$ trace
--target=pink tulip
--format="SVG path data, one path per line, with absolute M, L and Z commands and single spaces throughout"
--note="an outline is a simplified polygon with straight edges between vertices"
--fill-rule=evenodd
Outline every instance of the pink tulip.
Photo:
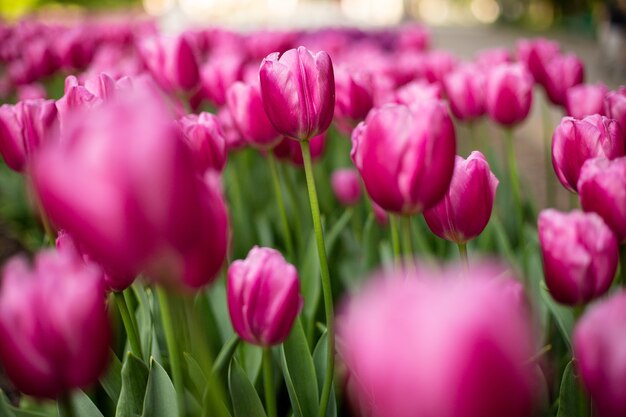
M 199 81 L 199 73 L 197 56 L 190 40 L 183 35 L 178 36 L 155 36 L 143 38 L 138 49 L 144 63 L 158 84 L 165 90 L 169 92 L 174 92 L 180 90 L 188 91 L 196 87 Z
M 331 186 L 336 197 L 340 203 L 346 206 L 350 206 L 358 203 L 361 196 L 361 184 L 358 172 L 352 169 L 341 169 L 334 171 L 331 177 Z
M 457 243 L 464 243 L 478 236 L 485 228 L 490 218 L 494 203 L 496 190 L 499 181 L 491 171 L 488 163 L 482 153 L 474 150 L 467 159 L 457 156 L 451 183 L 445 197 L 434 207 L 424 212 L 424 217 L 431 231 L 441 238 Z
M 213 114 L 203 112 L 198 115 L 193 114 L 187 115 L 180 119 L 178 123 L 181 129 L 184 139 L 191 149 L 195 165 L 199 172 L 203 174 L 206 170 L 210 169 L 220 172 L 224 169 L 226 162 L 226 140 L 221 129 L 219 119 Z
M 486 80 L 481 69 L 468 65 L 459 67 L 444 78 L 443 84 L 452 112 L 459 120 L 466 121 L 470 121 L 481 117 L 485 112 L 484 96 L 485 82 Z
M 596 84 L 582 84 L 569 88 L 566 93 L 566 109 L 569 116 L 580 119 L 593 114 L 605 115 L 604 104 L 604 99 L 608 92 L 608 88 L 602 83 Z
M 621 157 L 611 161 L 604 158 L 596 158 L 587 160 L 582 166 L 578 183 L 578 189 L 582 208 L 586 211 L 594 212 L 601 216 L 606 223 L 613 231 L 620 242 L 624 242 L 626 238 L 626 157 Z
M 412 109 L 419 109 L 422 105 L 423 102 L 431 100 L 439 100 L 443 98 L 442 90 L 439 83 L 428 83 L 422 80 L 410 82 L 402 86 L 395 91 L 395 96 L 393 102 L 405 105 Z
M 340 68 L 335 72 L 336 98 L 335 111 L 334 115 L 338 125 L 344 132 L 349 134 L 356 125 L 366 117 L 368 113 L 374 105 L 374 93 L 373 78 L 372 74 L 368 72 L 358 71 L 354 72 L 344 68 Z
M 416 214 L 437 204 L 443 197 L 449 186 L 453 171 L 456 146 L 454 127 L 444 104 L 439 101 L 428 101 L 423 103 L 420 109 L 412 110 L 403 105 L 388 105 L 370 112 L 366 120 L 357 126 L 353 133 L 351 157 L 362 178 L 370 197 L 386 211 L 405 214 Z
M 0 108 L 0 153 L 8 166 L 12 170 L 20 172 L 24 170 L 31 159 L 44 142 L 54 139 L 58 132 L 58 126 L 57 111 L 53 100 L 37 99 L 22 101 L 15 105 L 3 104 Z
M 607 116 L 618 121 L 622 128 L 622 132 L 625 136 L 625 142 L 626 140 L 626 86 L 621 86 L 620 88 L 607 94 L 605 100 L 605 112 Z
M 432 83 L 437 82 L 443 82 L 447 74 L 451 73 L 454 70 L 458 63 L 457 58 L 449 52 L 440 50 L 433 50 L 426 55 L 426 77 L 428 81 Z
M 554 132 L 552 146 L 552 160 L 555 171 L 560 181 L 564 187 L 573 192 L 577 192 L 577 183 L 579 179 L 581 167 L 586 160 L 596 157 L 604 157 L 610 159 L 625 155 L 623 135 L 619 125 L 616 121 L 600 115 L 592 115 L 580 120 L 569 117 L 563 118 Z
M 227 151 L 236 150 L 242 148 L 247 144 L 236 125 L 228 106 L 223 106 L 217 111 L 217 116 L 220 122 L 224 136 L 226 140 L 226 145 Z
M 507 126 L 512 126 L 521 122 L 528 116 L 532 102 L 532 94 L 533 82 L 532 77 L 522 64 L 501 64 L 490 71 L 487 77 L 485 93 L 485 101 L 486 109 L 490 117 L 499 124 Z
M 526 417 L 531 415 L 533 396 L 532 368 L 526 364 L 535 352 L 535 337 L 520 283 L 507 276 L 496 278 L 501 269 L 481 265 L 466 273 L 459 267 L 443 270 L 425 269 L 399 272 L 373 279 L 340 310 L 337 322 L 337 342 L 339 354 L 346 366 L 359 403 L 374 417 L 405 417 L 426 416 L 449 417 Z
M 254 246 L 248 254 L 245 260 L 238 260 L 232 263 L 228 270 L 227 285 L 228 307 L 232 324 L 237 334 L 244 340 L 255 345 L 268 346 L 279 344 L 287 338 L 303 304 L 303 300 L 300 294 L 300 285 L 297 271 L 294 266 L 286 262 L 283 256 L 274 249 Z
M 478 67 L 484 70 L 488 70 L 496 66 L 504 63 L 508 63 L 512 62 L 511 54 L 508 49 L 504 48 L 492 48 L 490 49 L 482 50 L 475 56 L 474 62 Z
M 229 52 L 211 55 L 206 63 L 202 66 L 200 74 L 202 87 L 202 95 L 212 103 L 217 106 L 222 106 L 226 104 L 227 98 L 227 92 L 230 86 L 243 79 L 243 57 L 237 53 Z
M 260 73 L 261 91 L 266 112 L 274 127 L 282 134 L 296 140 L 305 141 L 325 132 L 328 128 L 332 120 L 335 106 L 335 85 L 332 62 L 328 54 L 322 51 L 315 54 L 303 47 L 286 51 L 284 54 L 275 53 L 268 55 L 261 64 Z
M 560 303 L 571 305 L 584 304 L 606 293 L 611 285 L 616 271 L 618 258 L 618 245 L 614 234 L 604 222 L 601 217 L 594 213 L 585 213 L 579 210 L 575 210 L 569 213 L 562 213 L 552 209 L 541 211 L 538 222 L 538 231 L 543 259 L 545 281 L 553 298 Z
M 578 322 L 574 330 L 573 340 L 576 365 L 584 386 L 591 396 L 591 401 L 597 413 L 592 414 L 600 417 L 613 417 L 626 415 L 626 398 L 623 393 L 626 382 L 626 363 L 623 359 L 623 355 L 626 350 L 626 291 L 620 290 L 606 299 L 590 307 Z
M 286 160 L 297 166 L 304 166 L 300 144 L 288 138 L 283 138 L 272 151 L 277 158 Z M 312 161 L 314 162 L 323 156 L 324 151 L 326 147 L 327 134 L 323 133 L 310 139 L 310 148 Z
M 546 77 L 547 65 L 553 58 L 559 54 L 560 48 L 558 43 L 544 38 L 537 38 L 535 39 L 522 39 L 517 44 L 517 58 L 525 65 L 532 75 L 536 83 L 543 84 Z
M 227 100 L 229 109 L 235 123 L 244 139 L 249 145 L 258 149 L 265 150 L 271 149 L 281 140 L 281 136 L 274 128 L 268 118 L 264 108 L 259 86 L 256 84 L 246 84 L 242 82 L 237 82 L 229 88 L 227 95 Z
M 37 253 L 33 267 L 21 256 L 13 258 L 5 265 L 0 293 L 0 360 L 7 374 L 19 390 L 25 394 L 41 398 L 56 398 L 76 388 L 85 388 L 96 382 L 108 363 L 111 330 L 105 303 L 105 290 L 100 269 L 59 252 L 48 250 Z
M 22 101 L 36 99 L 44 99 L 48 98 L 46 89 L 41 83 L 34 83 L 17 86 L 17 100 Z
M 584 64 L 575 54 L 567 54 L 554 57 L 547 65 L 545 78 L 542 84 L 550 101 L 554 104 L 564 106 L 566 103 L 566 94 L 569 88 L 582 83 L 584 79 Z

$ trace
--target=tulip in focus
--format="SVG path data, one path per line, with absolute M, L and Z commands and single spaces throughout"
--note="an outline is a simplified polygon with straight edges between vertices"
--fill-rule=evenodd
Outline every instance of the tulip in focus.
M 191 149 L 195 165 L 199 172 L 203 173 L 210 169 L 220 172 L 225 168 L 227 154 L 226 149 L 226 140 L 222 132 L 218 118 L 214 114 L 203 112 L 198 115 L 194 114 L 187 115 L 180 119 L 178 122 L 185 140 Z
M 339 169 L 334 172 L 331 177 L 331 184 L 334 194 L 341 204 L 348 206 L 354 205 L 359 202 L 361 195 L 361 186 L 358 172 L 352 169 Z
M 0 362 L 16 387 L 25 394 L 40 398 L 55 398 L 67 394 L 74 388 L 85 388 L 96 382 L 108 363 L 111 334 L 109 319 L 105 304 L 105 289 L 101 271 L 95 266 L 53 250 L 38 252 L 32 267 L 22 256 L 14 257 L 5 265 L 0 290 Z
M 270 54 L 261 63 L 260 74 L 261 92 L 266 113 L 277 131 L 286 136 L 301 141 L 307 141 L 327 130 L 333 118 L 335 103 L 335 85 L 332 62 L 328 54 L 322 51 L 315 54 L 303 47 L 286 51 L 281 55 L 277 53 Z
M 485 78 L 481 69 L 477 67 L 467 65 L 458 68 L 454 71 L 446 76 L 443 83 L 452 112 L 457 119 L 464 121 L 472 121 L 482 116 L 485 112 L 484 98 Z
M 248 254 L 245 260 L 238 260 L 232 263 L 228 270 L 227 285 L 228 307 L 232 324 L 235 331 L 241 338 L 250 343 L 266 347 L 278 344 L 285 340 L 291 331 L 292 326 L 302 307 L 303 300 L 300 294 L 300 285 L 297 271 L 295 267 L 287 262 L 279 252 L 274 249 L 254 246 Z
M 581 119 L 587 116 L 596 114 L 605 115 L 604 102 L 605 97 L 608 92 L 608 88 L 602 83 L 596 84 L 581 84 L 568 89 L 566 93 L 566 109 L 568 115 L 577 119 Z
M 553 298 L 558 302 L 569 305 L 577 305 L 584 304 L 606 293 L 611 285 L 616 271 L 619 254 L 616 237 L 600 216 L 594 213 L 585 213 L 577 209 L 567 214 L 552 209 L 541 211 L 538 221 L 538 231 L 543 259 L 545 282 Z
M 555 57 L 548 63 L 545 77 L 543 84 L 547 95 L 549 99 L 553 104 L 562 106 L 566 105 L 566 93 L 570 88 L 582 83 L 584 79 L 584 66 L 581 60 L 575 54 L 568 54 Z
M 490 218 L 494 203 L 496 190 L 499 181 L 491 171 L 488 163 L 482 153 L 474 150 L 466 160 L 457 155 L 453 176 L 448 190 L 444 198 L 434 207 L 424 212 L 424 218 L 431 231 L 441 238 L 460 244 L 464 243 L 477 237 L 485 228 Z
M 616 121 L 600 115 L 592 115 L 580 120 L 569 117 L 563 118 L 554 133 L 552 143 L 552 160 L 554 169 L 560 181 L 564 187 L 573 192 L 577 192 L 577 184 L 579 179 L 581 167 L 587 159 L 598 157 L 604 157 L 611 160 L 625 154 L 623 135 L 619 125 Z
M 623 359 L 623 355 L 626 348 L 626 291 L 620 290 L 608 298 L 593 305 L 585 313 L 575 327 L 573 338 L 574 355 L 578 371 L 583 383 L 590 395 L 592 404 L 597 411 L 593 416 L 604 417 L 614 417 L 626 415 L 626 396 L 624 396 L 624 386 L 626 386 L 626 363 Z
M 492 69 L 487 76 L 485 95 L 485 103 L 486 109 L 490 117 L 499 124 L 506 126 L 512 126 L 517 124 L 524 120 L 528 115 L 532 104 L 532 94 L 533 82 L 532 77 L 522 64 L 502 64 Z
M 605 114 L 610 118 L 617 120 L 621 127 L 626 142 L 626 86 L 622 86 L 617 90 L 608 93 L 605 99 Z

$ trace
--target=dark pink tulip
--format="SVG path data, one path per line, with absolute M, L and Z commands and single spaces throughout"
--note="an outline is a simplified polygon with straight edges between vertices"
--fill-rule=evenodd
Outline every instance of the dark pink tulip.
M 356 125 L 365 118 L 367 114 L 374 105 L 374 94 L 373 77 L 371 73 L 362 71 L 351 71 L 345 68 L 340 67 L 335 73 L 336 102 L 334 115 L 338 126 L 345 132 L 349 134 Z
M 245 147 L 246 142 L 236 125 L 228 106 L 223 106 L 217 111 L 217 116 L 220 122 L 224 136 L 226 140 L 226 147 L 228 151 L 239 149 Z
M 597 411 L 597 417 L 614 417 L 626 415 L 626 396 L 624 396 L 624 387 L 626 383 L 626 363 L 623 359 L 623 355 L 626 350 L 626 293 L 623 289 L 608 298 L 593 305 L 585 313 L 574 328 L 573 342 L 574 354 L 577 368 L 583 383 L 590 395 L 592 404 Z
M 37 253 L 33 267 L 22 257 L 14 257 L 5 265 L 0 293 L 0 360 L 7 374 L 19 390 L 25 394 L 41 398 L 56 398 L 76 388 L 85 388 L 96 382 L 108 363 L 111 330 L 105 303 L 105 289 L 100 268 L 59 252 L 48 250 Z
M 242 56 L 238 54 L 230 52 L 211 55 L 208 60 L 201 68 L 200 74 L 202 87 L 202 94 L 212 103 L 217 106 L 222 106 L 226 104 L 227 98 L 227 91 L 232 84 L 243 79 L 244 62 Z
M 297 166 L 304 166 L 300 144 L 288 138 L 283 138 L 279 143 L 272 151 L 277 158 L 286 160 Z M 326 146 L 327 134 L 324 133 L 314 137 L 310 141 L 310 148 L 312 161 L 314 162 L 322 156 Z
M 605 115 L 604 104 L 604 99 L 608 92 L 608 88 L 602 83 L 596 84 L 582 84 L 569 88 L 566 93 L 566 109 L 569 116 L 580 119 L 593 114 Z
M 552 144 L 552 158 L 553 166 L 558 177 L 563 186 L 573 192 L 577 192 L 577 185 L 582 165 L 588 159 L 596 157 L 604 157 L 608 159 L 612 159 L 625 155 L 623 135 L 619 125 L 616 121 L 600 115 L 592 115 L 580 120 L 569 117 L 563 118 L 554 133 Z
M 96 49 L 96 44 L 93 32 L 85 26 L 78 26 L 61 32 L 53 45 L 61 67 L 69 69 L 83 69 L 90 63 Z
M 261 64 L 260 75 L 261 91 L 266 112 L 273 125 L 280 133 L 293 139 L 304 141 L 325 132 L 332 122 L 335 105 L 335 85 L 332 62 L 328 54 L 323 51 L 314 54 L 304 47 L 289 50 L 283 54 L 275 53 L 268 55 Z
M 270 346 L 278 344 L 287 338 L 303 304 L 297 270 L 294 266 L 286 262 L 283 256 L 274 249 L 254 246 L 248 254 L 245 260 L 238 260 L 232 263 L 228 270 L 227 287 L 228 306 L 232 325 L 236 333 L 244 340 L 255 345 Z
M 246 142 L 251 146 L 258 149 L 265 150 L 271 149 L 281 140 L 282 136 L 278 133 L 269 120 L 264 108 L 259 86 L 256 84 L 248 84 L 241 82 L 237 82 L 228 89 L 227 98 L 228 107 L 232 116 L 236 126 Z
M 18 101 L 22 101 L 34 99 L 47 99 L 47 92 L 45 88 L 41 83 L 34 83 L 17 86 L 17 97 Z
M 429 47 L 430 39 L 430 34 L 427 28 L 418 24 L 407 24 L 398 29 L 396 42 L 398 50 L 407 50 L 422 51 Z
M 443 85 L 453 114 L 460 120 L 466 121 L 470 121 L 480 117 L 485 113 L 484 95 L 485 83 L 485 78 L 482 70 L 475 66 L 466 65 L 458 68 L 454 71 L 448 74 L 444 79 Z
M 396 103 L 403 104 L 412 109 L 419 109 L 423 102 L 433 100 L 437 100 L 442 99 L 442 90 L 439 83 L 429 83 L 423 80 L 416 81 L 413 81 L 402 86 L 395 91 L 395 96 L 393 101 Z
M 432 100 L 422 103 L 421 108 L 413 110 L 403 105 L 388 105 L 370 112 L 367 118 L 353 131 L 351 157 L 362 178 L 370 197 L 385 210 L 396 213 L 409 214 L 416 214 L 433 206 L 441 200 L 448 188 L 453 173 L 456 144 L 454 128 L 444 102 Z
M 334 171 L 331 177 L 331 186 L 336 197 L 340 203 L 346 206 L 350 206 L 359 202 L 361 195 L 361 184 L 358 172 L 353 169 L 341 169 Z
M 604 158 L 596 158 L 587 160 L 583 165 L 580 172 L 580 177 L 577 184 L 582 208 L 586 211 L 590 211 L 599 214 L 616 235 L 620 242 L 624 242 L 626 238 L 626 157 L 621 157 L 611 161 Z
M 526 362 L 535 354 L 536 344 L 532 320 L 525 304 L 522 286 L 507 274 L 495 278 L 503 270 L 487 266 L 475 266 L 465 274 L 459 266 L 442 271 L 431 269 L 398 272 L 373 279 L 340 310 L 337 322 L 337 342 L 339 353 L 348 370 L 358 402 L 370 412 L 362 414 L 374 417 L 405 417 L 426 416 L 449 417 L 529 417 L 532 411 L 533 393 L 532 368 Z
M 23 171 L 30 160 L 44 142 L 55 137 L 58 129 L 57 111 L 53 100 L 34 99 L 22 101 L 15 105 L 7 104 L 0 106 L 0 153 L 8 166 L 12 169 L 19 172 Z
M 191 42 L 185 35 L 171 37 L 165 36 L 153 36 L 143 38 L 139 45 L 139 52 L 145 65 L 159 85 L 166 91 L 171 92 L 182 90 L 191 90 L 199 83 L 199 73 L 197 57 Z
M 482 153 L 474 150 L 467 159 L 457 156 L 451 183 L 445 197 L 434 207 L 424 212 L 425 219 L 431 231 L 441 238 L 457 243 L 464 243 L 478 236 L 485 228 L 490 218 L 494 203 L 496 190 L 499 181 L 491 171 L 488 163 Z
M 542 38 L 534 39 L 522 39 L 517 44 L 517 57 L 528 69 L 537 83 L 542 84 L 545 80 L 547 68 L 547 64 L 556 56 L 560 53 L 560 48 L 557 42 Z
M 616 237 L 600 216 L 594 213 L 585 213 L 577 209 L 567 214 L 551 209 L 541 211 L 538 221 L 538 233 L 542 253 L 545 282 L 553 298 L 560 303 L 571 305 L 584 304 L 606 293 L 611 285 L 616 271 L 619 253 Z
M 443 82 L 445 76 L 454 70 L 458 63 L 457 58 L 449 52 L 440 50 L 433 50 L 426 55 L 426 77 L 428 81 L 432 83 L 437 82 Z
M 555 57 L 547 64 L 545 78 L 542 84 L 550 101 L 554 104 L 564 106 L 566 103 L 566 94 L 568 89 L 582 83 L 584 79 L 584 64 L 575 54 L 567 54 L 561 55 Z
M 488 70 L 496 66 L 504 63 L 508 63 L 512 62 L 511 54 L 508 49 L 504 48 L 491 48 L 479 52 L 474 59 L 474 63 L 479 67 L 484 70 Z
M 491 118 L 499 124 L 507 126 L 512 126 L 521 122 L 528 116 L 532 102 L 532 98 L 533 80 L 531 75 L 522 64 L 502 64 L 492 69 L 487 76 L 485 99 L 486 110 Z
M 605 99 L 605 112 L 607 116 L 618 121 L 622 128 L 622 132 L 625 136 L 625 142 L 626 140 L 626 87 L 622 85 L 619 89 L 608 93 Z
M 203 112 L 198 115 L 194 114 L 187 115 L 180 119 L 178 123 L 183 134 L 184 139 L 191 149 L 195 165 L 199 172 L 203 173 L 209 169 L 221 172 L 225 167 L 227 155 L 226 144 L 226 140 L 222 131 L 219 120 L 214 114 Z

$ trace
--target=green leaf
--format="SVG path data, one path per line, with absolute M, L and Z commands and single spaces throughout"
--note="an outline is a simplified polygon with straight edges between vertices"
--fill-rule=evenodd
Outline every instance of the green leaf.
M 121 375 L 122 369 L 122 365 L 120 361 L 113 351 L 109 352 L 111 358 L 107 372 L 99 380 L 102 387 L 114 404 L 118 404 L 122 383 Z
M 156 346 L 155 339 L 153 312 L 151 305 L 152 298 L 141 282 L 136 282 L 132 287 L 138 303 L 138 307 L 135 313 L 137 322 L 140 340 L 142 348 L 142 355 L 145 360 L 153 356 L 158 360 L 160 359 L 160 355 L 158 355 L 158 346 Z
M 77 390 L 71 397 L 71 401 L 74 413 L 75 416 L 86 417 L 104 417 L 100 411 L 87 394 L 80 390 Z M 61 407 L 59 407 L 59 417 L 69 417 L 65 412 L 65 410 Z
M 327 346 L 328 340 L 327 335 L 327 331 L 325 330 L 319 340 L 314 350 L 313 357 L 317 377 L 317 381 L 319 392 L 321 392 L 323 388 L 324 379 L 326 375 L 327 359 Z M 329 417 L 337 417 L 337 410 L 334 384 L 332 385 L 326 416 Z
M 348 224 L 354 213 L 354 209 L 346 209 L 342 215 L 335 223 L 326 236 L 326 250 L 328 254 L 332 254 L 335 243 L 342 232 Z
M 571 336 L 575 321 L 573 312 L 568 308 L 558 304 L 553 300 L 544 282 L 541 282 L 541 298 L 555 319 L 558 327 L 564 339 L 571 350 Z
M 243 370 L 238 364 L 236 360 L 232 360 L 229 370 L 229 389 L 233 405 L 234 417 L 267 417 L 260 399 L 254 387 Z
M 575 375 L 573 362 L 571 360 L 567 365 L 564 371 L 561 383 L 558 402 L 559 406 L 558 410 L 557 417 L 588 417 L 590 408 L 586 396 L 581 386 L 579 378 Z
M 252 382 L 255 384 L 260 373 L 262 364 L 262 348 L 248 343 L 240 343 L 237 349 L 237 357 L 242 368 L 246 373 Z
M 202 400 L 204 390 L 207 385 L 207 379 L 202 369 L 198 363 L 189 353 L 186 352 L 183 354 L 187 365 L 188 379 L 191 383 L 191 392 L 195 397 L 197 401 L 201 402 Z
M 299 271 L 301 282 L 302 293 L 304 300 L 303 314 L 307 320 L 312 321 L 318 308 L 321 292 L 321 287 L 319 263 L 317 252 L 315 233 L 311 233 L 307 243 L 306 248 Z
M 174 417 L 179 415 L 176 392 L 172 383 L 167 373 L 164 369 L 156 360 L 152 359 L 150 371 L 147 384 L 146 393 L 143 405 L 143 417 Z
M 122 385 L 119 401 L 117 404 L 116 417 L 136 417 L 141 416 L 146 390 L 148 379 L 150 372 L 147 366 L 138 358 L 133 354 L 129 352 L 127 356 L 121 371 Z
M 15 415 L 12 410 L 10 405 L 8 404 L 8 400 L 5 395 L 3 391 L 0 390 L 0 417 L 15 417 Z
M 284 357 L 283 373 L 287 383 L 290 397 L 295 414 L 299 417 L 317 417 L 319 405 L 319 394 L 316 374 L 312 356 L 310 352 L 302 325 L 298 318 L 295 323 L 291 333 L 287 340 L 283 343 L 282 350 Z

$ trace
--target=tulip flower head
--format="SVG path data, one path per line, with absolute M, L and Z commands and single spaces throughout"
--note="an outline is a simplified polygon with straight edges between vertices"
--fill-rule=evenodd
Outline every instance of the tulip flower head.
M 564 55 L 560 55 L 552 59 L 548 64 L 546 70 L 545 78 L 542 84 L 550 101 L 554 104 L 564 106 L 567 98 L 566 94 L 569 89 L 583 82 L 584 78 L 584 65 L 580 59 L 574 54 L 568 54 Z
M 480 117 L 485 113 L 484 97 L 485 79 L 482 70 L 475 66 L 470 66 L 466 65 L 458 68 L 454 71 L 446 76 L 443 83 L 450 105 L 452 112 L 457 119 L 464 121 L 470 121 Z
M 485 93 L 485 104 L 487 112 L 492 119 L 498 123 L 505 126 L 513 126 L 524 120 L 529 114 L 532 102 L 532 94 L 533 82 L 532 77 L 522 64 L 502 64 L 497 66 L 490 71 L 487 78 Z
M 569 88 L 566 93 L 566 109 L 569 116 L 579 119 L 581 119 L 587 116 L 596 114 L 605 115 L 604 103 L 605 97 L 608 92 L 608 88 L 602 83 L 596 84 L 582 84 Z
M 205 172 L 209 169 L 220 172 L 225 168 L 227 154 L 226 151 L 226 140 L 221 130 L 219 119 L 215 115 L 205 112 L 203 112 L 198 115 L 192 114 L 185 116 L 178 121 L 178 124 L 185 140 L 191 149 L 195 165 L 201 174 Z
M 617 120 L 621 127 L 626 141 L 626 86 L 621 86 L 618 90 L 607 93 L 605 100 L 605 114 L 610 118 Z
M 341 204 L 348 206 L 354 205 L 360 200 L 361 194 L 361 184 L 358 172 L 352 169 L 339 169 L 334 172 L 331 177 L 331 185 L 335 195 Z
M 518 60 L 522 62 L 531 73 L 536 83 L 543 84 L 546 78 L 547 66 L 550 61 L 560 53 L 560 47 L 558 43 L 544 38 L 537 38 L 535 39 L 523 39 L 518 42 L 517 47 L 517 54 Z

